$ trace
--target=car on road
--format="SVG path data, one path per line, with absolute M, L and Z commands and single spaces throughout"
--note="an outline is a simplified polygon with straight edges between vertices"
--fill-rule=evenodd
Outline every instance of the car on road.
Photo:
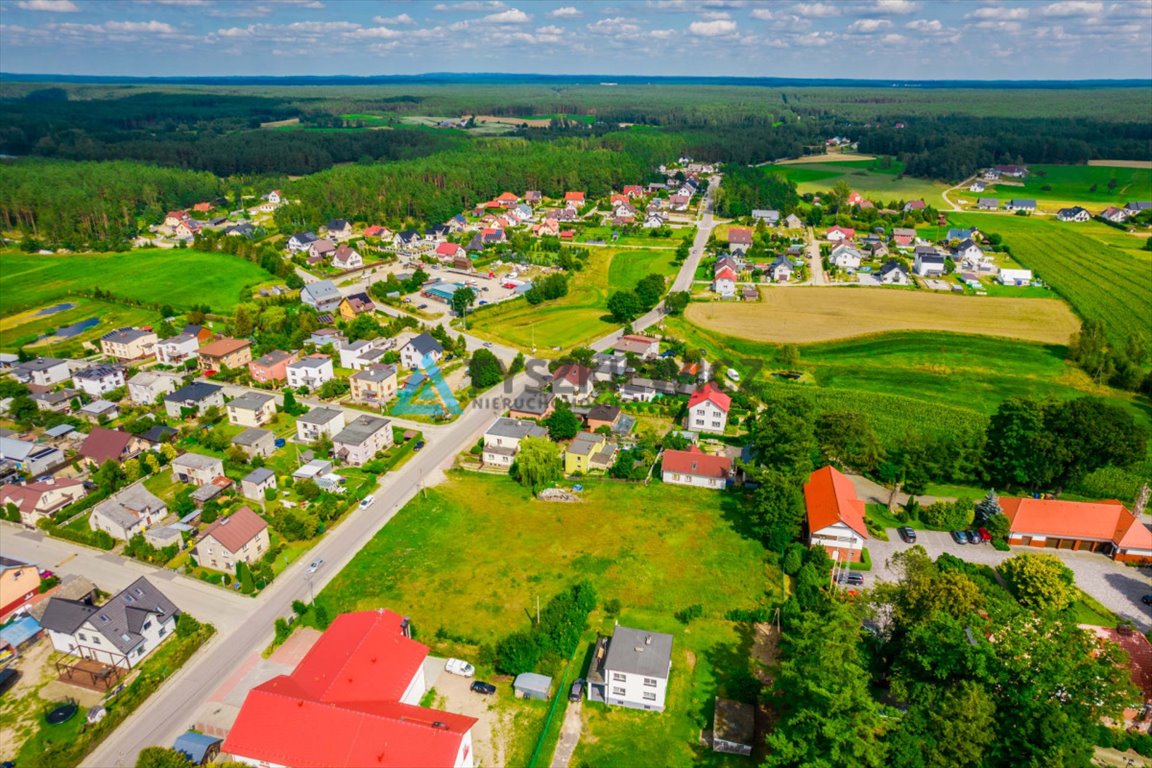
M 585 681 L 582 679 L 576 679 L 570 688 L 568 698 L 570 702 L 578 702 L 582 699 L 585 685 Z
M 1146 605 L 1152 605 L 1152 594 L 1146 594 L 1141 597 L 1141 602 Z
M 950 532 L 950 534 L 955 543 L 962 545 L 969 543 L 964 532 L 959 530 L 955 530 Z
M 474 681 L 470 687 L 470 691 L 484 695 L 492 695 L 496 693 L 496 686 L 490 683 L 479 681 Z
M 493 343 L 491 342 L 483 342 L 482 346 L 485 348 L 489 348 L 489 349 L 493 347 Z
M 977 532 L 983 542 L 987 542 L 991 541 L 992 537 L 989 531 L 983 527 L 977 528 Z
M 311 574 L 316 573 L 322 565 L 326 562 L 322 559 L 318 559 L 311 562 L 308 568 L 308 573 Z
M 982 540 L 978 533 L 974 530 L 968 530 L 965 532 L 965 536 L 969 544 L 977 544 L 982 543 Z
M 360 503 L 360 508 L 366 508 L 371 505 L 374 501 L 374 495 L 370 494 L 363 499 Z
M 417 452 L 421 450 L 425 447 L 425 442 L 421 440 L 416 442 L 413 448 L 413 452 Z
M 451 658 L 447 660 L 445 669 L 449 673 L 464 677 L 472 677 L 475 673 L 475 668 L 471 664 L 459 659 Z
M 910 544 L 915 543 L 917 539 L 915 530 L 907 526 L 903 526 L 897 529 L 898 533 L 903 541 Z
M 481 300 L 478 304 L 478 305 L 483 306 L 488 304 L 489 303 L 485 300 Z
M 841 574 L 838 579 L 839 583 L 854 586 L 862 586 L 864 583 L 864 575 L 857 572 L 849 571 Z

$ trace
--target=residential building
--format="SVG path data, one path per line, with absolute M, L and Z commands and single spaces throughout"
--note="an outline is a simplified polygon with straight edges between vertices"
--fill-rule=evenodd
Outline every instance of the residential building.
M 1152 201 L 1131 201 L 1126 203 L 1125 208 L 1129 213 L 1129 215 L 1134 215 L 1145 211 L 1152 210 Z
M 120 413 L 119 405 L 111 401 L 100 399 L 91 402 L 81 407 L 79 415 L 88 420 L 94 422 L 105 422 L 117 418 Z
M 49 516 L 88 495 L 81 480 L 65 479 L 49 479 L 23 485 L 0 484 L 0 507 L 11 503 L 17 507 L 22 523 L 29 527 L 35 527 L 39 520 Z
M 316 407 L 297 418 L 297 439 L 302 442 L 312 443 L 324 436 L 333 437 L 345 428 L 345 416 L 342 408 Z
M 531 421 L 512 418 L 498 417 L 483 435 L 483 445 L 482 460 L 485 467 L 506 470 L 510 468 L 518 451 L 520 442 L 527 437 L 547 437 L 547 429 Z
M 865 523 L 865 503 L 857 497 L 852 481 L 833 467 L 826 466 L 811 473 L 808 482 L 803 486 L 807 516 L 808 542 L 810 546 L 822 545 L 835 560 L 860 561 L 865 544 L 869 537 Z
M 339 350 L 340 367 L 356 370 L 362 370 L 373 365 L 381 364 L 385 353 L 395 345 L 394 339 L 377 338 L 369 340 L 360 340 L 350 343 Z
M 830 242 L 841 242 L 855 239 L 856 231 L 852 228 L 834 226 L 829 228 L 826 234 L 826 239 Z
M 225 369 L 233 369 L 245 366 L 252 360 L 251 344 L 248 340 L 223 337 L 201 347 L 198 352 L 200 371 L 219 371 Z
M 564 451 L 564 470 L 567 475 L 586 474 L 596 471 L 605 473 L 613 465 L 619 447 L 603 435 L 592 432 L 579 432 Z
M 341 243 L 334 251 L 332 255 L 332 264 L 334 268 L 346 271 L 363 267 L 363 259 L 359 253 L 345 243 Z
M 692 431 L 719 434 L 724 432 L 728 415 L 731 405 L 731 397 L 725 393 L 713 382 L 708 382 L 693 393 L 688 402 L 688 413 L 686 427 Z
M 79 392 L 73 389 L 68 389 L 44 392 L 34 392 L 30 396 L 39 410 L 60 413 L 70 413 L 73 409 L 73 400 L 78 400 Z
M 954 252 L 954 257 L 956 261 L 970 261 L 974 262 L 983 260 L 986 257 L 983 251 L 971 238 L 967 238 L 958 244 Z
M 319 312 L 331 312 L 337 310 L 343 297 L 336 285 L 331 280 L 321 280 L 306 284 L 301 291 L 300 297 L 303 304 L 313 307 Z
M 335 378 L 334 368 L 331 359 L 328 355 L 316 353 L 302 358 L 286 366 L 287 380 L 287 385 L 292 388 L 304 387 L 310 390 L 316 390 L 326 382 Z
M 351 223 L 346 220 L 340 219 L 333 219 L 326 224 L 327 236 L 339 241 L 346 240 L 352 237 L 353 233 L 353 229 Z
M 183 333 L 170 338 L 158 341 L 155 350 L 157 361 L 162 364 L 172 366 L 182 365 L 186 361 L 197 357 L 200 341 L 195 334 Z
M 348 345 L 347 339 L 337 330 L 333 328 L 322 328 L 313 332 L 307 341 L 318 349 L 331 345 L 334 350 L 339 350 Z
M 12 367 L 13 376 L 21 383 L 42 387 L 50 387 L 69 379 L 71 375 L 70 361 L 61 359 L 40 357 L 33 360 L 17 364 Z
M 160 397 L 171 393 L 176 389 L 178 380 L 174 375 L 149 371 L 141 371 L 127 381 L 128 395 L 131 402 L 137 405 L 154 405 Z
M 145 578 L 141 577 L 99 607 L 88 602 L 54 597 L 49 599 L 40 623 L 47 631 L 55 649 L 63 653 L 126 669 L 136 666 L 174 632 L 179 610 L 165 595 Z
M 72 380 L 75 387 L 79 390 L 93 397 L 98 397 L 117 388 L 125 387 L 126 382 L 125 370 L 121 365 L 111 364 L 101 364 L 88 367 L 73 374 Z
M 39 570 L 36 565 L 0 555 L 0 617 L 5 617 L 29 601 L 39 593 L 40 579 Z
M 174 418 L 185 418 L 190 415 L 199 416 L 207 409 L 213 407 L 223 408 L 224 404 L 223 390 L 222 386 L 201 382 L 194 382 L 172 392 L 164 397 L 165 410 L 168 416 Z
M 1085 209 L 1078 206 L 1060 209 L 1057 213 L 1057 220 L 1063 222 L 1085 222 L 1090 220 L 1091 214 Z
M 552 391 L 555 397 L 570 403 L 577 403 L 585 401 L 592 396 L 594 389 L 594 378 L 592 370 L 584 366 L 572 363 L 560 366 L 553 374 L 552 385 Z
M 412 369 L 423 368 L 439 362 L 444 352 L 442 345 L 428 333 L 422 333 L 409 340 L 400 350 L 401 363 L 407 368 Z
M 998 210 L 1000 206 L 1000 202 L 998 198 L 978 198 L 976 208 L 979 210 Z
M 1031 270 L 1025 269 L 1015 269 L 1001 268 L 998 274 L 998 279 L 1003 285 L 1024 286 L 1029 286 L 1033 278 L 1033 274 Z
M 1124 223 L 1127 219 L 1130 213 L 1127 209 L 1109 206 L 1099 214 L 1100 217 L 1112 223 Z
M 511 399 L 509 406 L 509 417 L 519 419 L 543 419 L 552 414 L 555 397 L 551 391 L 527 387 Z
M 215 457 L 189 452 L 179 456 L 170 463 L 172 477 L 173 481 L 203 485 L 209 484 L 216 478 L 224 475 L 224 469 L 222 460 Z
M 336 251 L 336 245 L 332 240 L 325 238 L 321 238 L 310 244 L 307 250 L 309 257 L 307 261 L 310 263 L 321 263 L 332 254 Z
M 659 356 L 659 340 L 646 336 L 634 334 L 627 334 L 618 339 L 612 348 L 615 352 L 621 354 L 633 354 L 643 359 L 652 359 Z
M 780 255 L 769 265 L 765 273 L 769 280 L 773 282 L 780 283 L 789 282 L 794 274 L 795 268 L 791 260 L 786 255 Z
M 768 226 L 778 226 L 781 216 L 779 210 L 765 209 L 753 209 L 751 213 L 752 219 L 757 222 L 763 221 Z
M 142 481 L 138 481 L 103 501 L 95 505 L 89 519 L 89 527 L 93 530 L 101 530 L 122 541 L 128 541 L 136 535 L 141 534 L 169 514 L 165 503 L 146 488 Z
M 360 466 L 373 458 L 377 452 L 387 449 L 393 444 L 393 433 L 390 420 L 366 414 L 362 414 L 353 419 L 347 426 L 333 437 L 333 456 L 347 464 L 354 466 Z
M 42 475 L 66 463 L 65 454 L 59 448 L 26 440 L 21 440 L 14 437 L 2 436 L 0 440 L 0 466 L 11 467 L 31 477 Z
M 268 430 L 251 427 L 238 434 L 231 440 L 231 444 L 238 446 L 242 449 L 250 460 L 254 457 L 268 457 L 276 450 L 274 433 Z
M 722 297 L 729 298 L 735 296 L 736 288 L 736 283 L 738 276 L 736 272 L 732 267 L 725 265 L 715 270 L 711 289 Z
M 664 450 L 662 462 L 662 478 L 665 483 L 685 485 L 714 489 L 725 489 L 732 470 L 732 463 L 729 457 L 705 454 L 695 445 L 686 450 Z
M 241 482 L 241 494 L 246 498 L 261 502 L 265 501 L 265 491 L 270 489 L 274 490 L 278 487 L 275 472 L 266 468 L 257 468 L 244 477 Z
M 318 238 L 313 232 L 302 232 L 292 235 L 287 242 L 287 247 L 290 253 L 295 254 L 307 250 Z
M 1152 531 L 1120 501 L 1080 502 L 1049 499 L 1019 498 L 1002 498 L 999 505 L 1009 521 L 1009 544 L 1027 547 L 1095 552 L 1107 555 L 1120 562 L 1152 564 Z
M 232 514 L 218 519 L 207 527 L 195 547 L 196 560 L 201 566 L 230 574 L 234 573 L 238 562 L 250 564 L 258 560 L 268 551 L 270 544 L 268 525 L 265 520 L 247 506 L 242 506 Z
M 941 253 L 923 251 L 916 254 L 913 269 L 916 274 L 923 277 L 938 277 L 944 275 L 946 270 L 945 258 Z
M 832 250 L 829 257 L 830 263 L 840 269 L 853 271 L 859 268 L 864 255 L 854 247 L 847 245 L 839 245 Z
M 474 764 L 472 733 L 474 718 L 418 706 L 427 689 L 424 668 L 429 649 L 410 638 L 408 620 L 391 611 L 384 609 L 339 615 L 289 675 L 279 675 L 250 690 L 223 745 L 224 758 L 266 768 L 286 766 L 324 766 L 328 768 L 413 768 L 417 766 L 442 766 L 446 768 L 471 768 Z
M 1035 211 L 1037 207 L 1036 199 L 1012 199 L 1005 203 L 1005 209 L 1011 211 L 1017 211 L 1021 210 L 1028 211 Z
M 382 406 L 397 395 L 397 367 L 393 365 L 373 365 L 358 372 L 349 378 L 351 400 L 374 405 Z
M 878 278 L 882 284 L 893 285 L 910 285 L 910 278 L 906 269 L 901 263 L 894 260 L 889 260 L 880 269 L 877 273 Z
M 622 411 L 619 406 L 608 404 L 596 404 L 589 409 L 585 417 L 585 423 L 589 431 L 595 432 L 603 427 L 614 431 L 620 423 Z
M 286 369 L 287 365 L 295 361 L 297 357 L 295 353 L 278 350 L 274 350 L 248 363 L 249 372 L 254 382 L 260 383 L 279 382 L 285 381 L 287 377 Z
M 78 453 L 81 458 L 99 467 L 106 461 L 123 462 L 139 453 L 142 445 L 141 441 L 130 434 L 119 430 L 113 430 L 94 426 L 79 448 Z
M 159 338 L 154 332 L 131 328 L 123 328 L 108 333 L 101 337 L 100 345 L 102 354 L 124 361 L 135 360 L 150 356 L 154 353 Z
M 673 635 L 617 625 L 612 636 L 598 638 L 588 676 L 588 695 L 590 700 L 601 701 L 609 705 L 660 712 L 664 711 L 671 668 Z
M 229 422 L 234 425 L 249 427 L 257 427 L 270 421 L 276 417 L 276 398 L 272 395 L 253 392 L 248 392 L 226 403 L 226 408 Z
M 352 320 L 362 314 L 375 312 L 376 307 L 374 303 L 367 293 L 363 292 L 360 292 L 344 296 L 338 307 L 338 312 L 340 316 L 346 320 Z
M 789 214 L 784 221 L 784 225 L 786 229 L 798 230 L 803 228 L 803 221 L 795 214 Z

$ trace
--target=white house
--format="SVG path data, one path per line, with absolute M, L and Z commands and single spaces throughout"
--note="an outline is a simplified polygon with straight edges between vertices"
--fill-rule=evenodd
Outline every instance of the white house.
M 139 481 L 96 505 L 89 518 L 89 527 L 93 530 L 101 530 L 122 541 L 127 541 L 137 534 L 142 534 L 150 527 L 168 514 L 167 508 L 163 501 L 145 488 L 143 481 Z
M 712 290 L 724 297 L 730 297 L 735 296 L 737 275 L 729 266 L 724 266 L 715 271 L 712 286 Z
M 1057 220 L 1063 222 L 1085 222 L 1090 220 L 1091 214 L 1085 209 L 1076 205 L 1075 207 L 1060 209 L 1057 213 Z
M 55 597 L 49 598 L 40 623 L 48 633 L 54 648 L 60 652 L 128 670 L 137 665 L 174 632 L 179 610 L 165 595 L 144 577 L 140 577 L 99 607 L 82 601 Z
M 483 436 L 484 446 L 482 456 L 484 466 L 505 470 L 510 468 L 518 451 L 521 440 L 527 437 L 547 437 L 547 429 L 531 421 L 501 417 L 496 419 Z
M 333 437 L 333 455 L 347 464 L 354 466 L 360 466 L 372 459 L 378 451 L 384 450 L 393 444 L 393 433 L 390 420 L 367 414 L 362 414 L 353 419 L 347 426 Z
M 172 477 L 173 481 L 202 485 L 209 484 L 216 478 L 224 475 L 224 469 L 222 460 L 211 456 L 189 452 L 179 456 L 170 463 Z
M 162 364 L 172 366 L 180 365 L 190 359 L 195 359 L 200 345 L 197 336 L 190 334 L 182 334 L 157 342 L 155 350 L 157 361 Z
M 1000 270 L 998 278 L 1002 285 L 1019 286 L 1029 286 L 1033 278 L 1033 274 L 1031 270 L 1027 269 L 1009 269 L 1005 268 Z
M 222 386 L 201 382 L 194 382 L 170 393 L 164 397 L 164 404 L 167 415 L 173 418 L 183 418 L 185 412 L 201 415 L 209 407 L 220 407 L 224 406 L 223 390 Z
M 343 297 L 336 285 L 331 280 L 321 280 L 305 285 L 300 294 L 301 303 L 313 307 L 319 312 L 330 312 L 337 309 Z
M 277 482 L 275 472 L 266 468 L 259 468 L 252 471 L 241 480 L 241 494 L 246 498 L 256 501 L 263 502 L 265 498 L 265 491 L 269 489 L 276 490 Z
M 588 695 L 590 700 L 598 700 L 610 705 L 660 712 L 664 710 L 671 667 L 672 635 L 616 625 L 611 638 L 603 637 L 598 639 L 588 680 Z
M 305 387 L 311 390 L 317 389 L 326 382 L 335 378 L 334 369 L 331 358 L 327 355 L 321 354 L 313 354 L 286 365 L 287 385 L 292 388 Z
M 906 268 L 900 263 L 894 260 L 889 260 L 880 269 L 877 274 L 879 279 L 882 284 L 893 285 L 910 285 L 910 278 Z
M 855 490 L 851 480 L 831 466 L 827 466 L 813 472 L 804 487 L 804 491 L 810 546 L 824 546 L 835 560 L 859 561 L 866 541 L 869 537 L 865 523 L 865 503 L 856 497 Z
M 958 245 L 955 251 L 955 261 L 962 261 L 966 260 L 975 262 L 983 260 L 985 256 L 984 252 L 975 242 L 970 239 L 966 239 Z
M 248 392 L 228 402 L 226 407 L 229 422 L 234 425 L 249 427 L 257 427 L 273 419 L 276 414 L 276 399 L 271 395 L 253 392 Z
M 113 364 L 100 364 L 84 369 L 73 374 L 73 383 L 76 388 L 94 397 L 99 397 L 111 390 L 126 386 L 125 370 L 122 366 Z
M 290 253 L 294 254 L 308 249 L 318 238 L 313 232 L 302 232 L 292 235 L 287 242 L 287 247 Z
M 570 403 L 582 402 L 593 396 L 595 375 L 593 370 L 578 364 L 566 364 L 561 366 L 553 373 L 552 390 L 555 397 Z
M 12 367 L 12 372 L 16 379 L 22 383 L 45 387 L 50 387 L 71 377 L 70 361 L 62 359 L 41 357 L 33 360 L 18 364 Z
M 856 249 L 850 246 L 844 245 L 840 245 L 833 249 L 830 255 L 830 262 L 838 268 L 848 270 L 855 270 L 859 268 L 862 258 L 862 254 Z
M 428 333 L 421 333 L 413 338 L 400 349 L 401 364 L 410 369 L 423 368 L 428 361 L 434 363 L 440 360 L 444 352 L 442 345 Z
M 691 431 L 721 434 L 725 431 L 727 417 L 731 404 L 731 397 L 722 391 L 712 382 L 708 382 L 693 393 L 688 402 L 688 414 L 686 427 Z
M 732 467 L 729 457 L 705 454 L 695 445 L 686 450 L 666 450 L 663 455 L 662 464 L 662 480 L 667 483 L 715 489 L 725 489 Z
M 345 418 L 343 409 L 324 407 L 316 407 L 297 418 L 297 439 L 303 442 L 314 442 L 324 436 L 333 437 L 345 427 Z
M 385 353 L 395 345 L 394 339 L 378 338 L 376 339 L 355 341 L 339 349 L 339 358 L 341 367 L 359 371 L 374 365 L 382 364 Z
M 914 264 L 914 271 L 917 275 L 926 277 L 935 276 L 942 276 L 945 272 L 945 260 L 944 256 L 937 253 L 920 252 L 922 253 L 917 253 Z
M 168 374 L 146 371 L 142 371 L 127 381 L 128 393 L 131 402 L 138 405 L 150 405 L 155 403 L 158 397 L 169 394 L 175 390 L 177 383 L 177 377 Z
M 341 243 L 332 254 L 332 264 L 334 268 L 342 270 L 350 270 L 359 268 L 363 266 L 363 259 L 359 253 L 345 243 Z

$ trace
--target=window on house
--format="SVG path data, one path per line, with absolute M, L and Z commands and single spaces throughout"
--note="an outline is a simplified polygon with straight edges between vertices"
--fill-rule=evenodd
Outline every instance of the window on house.
M 655 693 L 644 692 L 642 695 L 644 701 L 656 701 L 657 697 Z
M 150 621 L 146 621 L 143 625 L 142 629 L 145 630 L 149 629 L 151 627 L 151 623 Z M 647 684 L 647 682 L 644 683 Z
M 626 693 L 625 688 L 617 686 L 613 686 L 612 689 L 612 694 L 618 696 L 624 696 Z
M 626 676 L 622 673 L 612 673 L 612 680 L 615 682 L 626 682 Z
M 85 642 L 87 641 L 87 637 L 84 633 L 80 633 L 79 632 L 78 637 L 80 641 Z
M 651 678 L 645 677 L 642 684 L 646 687 L 657 687 L 658 682 L 655 678 Z

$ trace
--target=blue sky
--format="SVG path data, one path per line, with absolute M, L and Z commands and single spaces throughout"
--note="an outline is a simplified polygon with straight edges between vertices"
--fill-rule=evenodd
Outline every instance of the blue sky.
M 822 0 L 815 2 L 732 0 L 637 0 L 593 2 L 526 0 L 460 0 L 453 2 L 338 0 L 0 0 L 0 69 L 5 71 L 103 75 L 359 75 L 437 72 L 508 72 L 562 74 L 696 75 L 921 79 L 1060 79 L 1152 77 L 1152 3 L 1147 0 Z

